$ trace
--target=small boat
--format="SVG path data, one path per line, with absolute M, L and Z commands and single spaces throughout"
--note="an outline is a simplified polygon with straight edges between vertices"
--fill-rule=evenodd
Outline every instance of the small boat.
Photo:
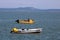
M 35 21 L 31 19 L 25 20 L 18 20 L 20 19 L 16 20 L 17 23 L 26 24 L 33 24 L 34 22 Z
M 38 28 L 32 29 L 21 29 L 13 28 L 10 33 L 18 33 L 22 34 L 27 33 L 38 33 L 42 32 L 42 28 Z

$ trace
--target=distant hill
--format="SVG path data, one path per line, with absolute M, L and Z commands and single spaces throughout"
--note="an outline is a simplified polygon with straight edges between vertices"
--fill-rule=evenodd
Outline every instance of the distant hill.
M 40 11 L 40 9 L 38 9 L 31 7 L 21 7 L 19 8 L 0 8 L 0 11 Z
M 31 7 L 21 7 L 17 8 L 0 8 L 0 11 L 25 11 L 32 12 L 30 11 L 34 12 L 38 11 L 36 12 L 45 11 L 60 11 L 60 9 L 45 9 L 47 10 L 43 9 L 44 10 L 40 9 L 39 9 Z

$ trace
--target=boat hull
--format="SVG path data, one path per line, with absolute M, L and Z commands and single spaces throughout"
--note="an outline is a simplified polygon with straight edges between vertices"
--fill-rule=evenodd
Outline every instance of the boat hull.
M 26 30 L 28 29 L 21 30 L 23 29 L 18 29 L 18 32 L 11 31 L 10 33 L 14 33 L 23 34 L 29 34 L 34 33 L 38 33 L 42 32 L 42 28 L 38 28 L 40 29 L 30 29 Z
M 36 34 L 41 32 L 26 32 L 24 33 L 20 32 L 14 33 L 16 32 L 11 32 L 14 34 Z
M 17 23 L 26 24 L 33 24 L 35 22 L 32 20 L 28 20 L 30 21 L 26 20 L 16 20 Z

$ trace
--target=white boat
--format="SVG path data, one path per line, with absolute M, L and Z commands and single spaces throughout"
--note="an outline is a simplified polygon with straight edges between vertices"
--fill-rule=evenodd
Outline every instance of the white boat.
M 42 32 L 42 28 L 38 28 L 32 29 L 21 29 L 13 28 L 10 33 L 38 33 Z

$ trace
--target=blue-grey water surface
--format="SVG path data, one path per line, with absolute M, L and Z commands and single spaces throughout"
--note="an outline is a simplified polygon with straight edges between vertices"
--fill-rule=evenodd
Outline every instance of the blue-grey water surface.
M 60 40 L 60 12 L 0 12 L 0 40 Z M 43 28 L 43 31 L 41 33 L 37 34 L 11 34 L 10 32 L 12 28 L 15 28 L 13 27 L 22 28 L 29 28 L 27 29 L 32 28 L 38 28 L 36 27 L 41 28 Z M 30 18 L 34 20 L 36 22 L 33 24 L 19 24 L 15 22 L 15 20 L 20 19 L 24 19 L 22 20 L 27 19 Z

